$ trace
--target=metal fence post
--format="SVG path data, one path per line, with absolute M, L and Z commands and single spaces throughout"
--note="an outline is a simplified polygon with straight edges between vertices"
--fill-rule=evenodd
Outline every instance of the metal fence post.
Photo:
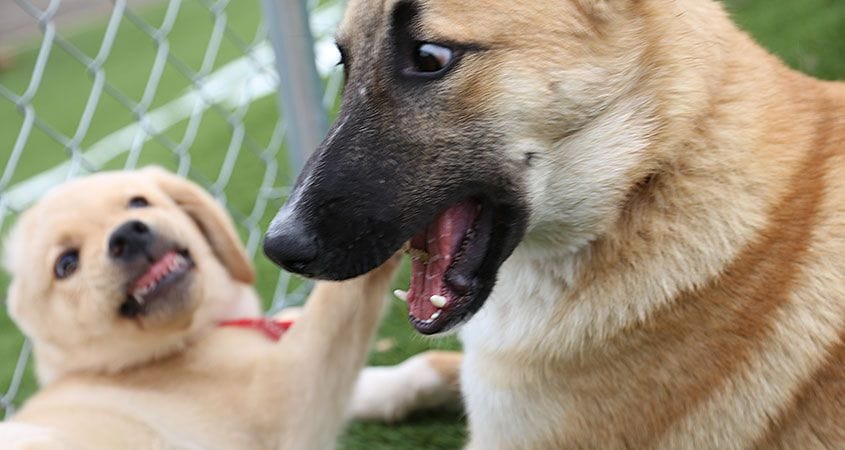
M 269 36 L 275 52 L 277 70 L 280 78 L 279 87 L 279 98 L 281 110 L 285 117 L 289 157 L 294 173 L 298 173 L 306 160 L 321 141 L 328 128 L 327 114 L 322 104 L 322 85 L 316 69 L 312 35 L 305 0 L 263 0 L 265 16 Z

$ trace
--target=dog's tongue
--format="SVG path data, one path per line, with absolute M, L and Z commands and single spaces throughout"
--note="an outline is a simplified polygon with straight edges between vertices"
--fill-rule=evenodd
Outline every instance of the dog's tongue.
M 461 246 L 462 242 L 473 225 L 478 214 L 478 207 L 474 202 L 464 201 L 452 206 L 440 214 L 425 231 L 413 237 L 410 242 L 411 248 L 426 251 L 428 255 L 427 261 L 422 258 L 414 257 L 412 264 L 411 280 L 408 296 L 409 311 L 416 319 L 427 320 L 439 309 L 430 302 L 431 295 L 439 295 L 446 298 L 447 305 L 455 299 L 455 294 L 445 286 L 445 275 Z

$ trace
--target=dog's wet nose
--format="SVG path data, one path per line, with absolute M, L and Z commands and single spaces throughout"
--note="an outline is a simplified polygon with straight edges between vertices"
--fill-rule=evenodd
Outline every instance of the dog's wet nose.
M 144 255 L 152 244 L 154 239 L 153 234 L 149 227 L 141 221 L 133 220 L 120 225 L 111 235 L 108 242 L 108 251 L 111 258 L 118 260 L 130 260 L 140 255 Z
M 317 257 L 317 242 L 301 221 L 291 217 L 280 219 L 276 217 L 265 237 L 263 245 L 265 254 L 274 262 L 287 270 L 297 273 L 307 273 L 307 266 Z

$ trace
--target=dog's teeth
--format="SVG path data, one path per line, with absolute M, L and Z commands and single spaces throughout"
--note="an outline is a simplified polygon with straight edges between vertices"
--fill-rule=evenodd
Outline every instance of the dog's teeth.
M 439 295 L 433 295 L 430 297 L 430 301 L 435 307 L 439 308 L 443 308 L 448 300 L 443 296 Z
M 137 293 L 136 293 L 132 295 L 134 299 L 139 305 L 143 305 L 145 301 L 141 294 Z
M 407 302 L 407 298 L 408 294 L 407 291 L 399 290 L 401 289 L 397 289 L 393 291 L 393 294 L 400 300 L 404 302 Z
M 440 310 L 436 311 L 431 315 L 431 316 L 429 320 L 433 320 L 432 321 L 436 319 L 440 316 Z

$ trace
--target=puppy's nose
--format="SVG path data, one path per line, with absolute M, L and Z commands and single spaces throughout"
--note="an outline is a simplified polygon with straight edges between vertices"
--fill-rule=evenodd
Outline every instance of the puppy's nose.
M 306 273 L 308 264 L 315 260 L 318 250 L 316 240 L 301 221 L 289 216 L 280 220 L 281 212 L 271 225 L 269 230 L 265 236 L 263 246 L 265 254 L 275 263 L 292 272 L 299 273 Z
M 140 221 L 136 220 L 132 220 L 120 225 L 111 235 L 108 242 L 108 251 L 111 258 L 118 260 L 130 260 L 138 256 L 144 255 L 153 243 L 153 233 L 147 225 Z

